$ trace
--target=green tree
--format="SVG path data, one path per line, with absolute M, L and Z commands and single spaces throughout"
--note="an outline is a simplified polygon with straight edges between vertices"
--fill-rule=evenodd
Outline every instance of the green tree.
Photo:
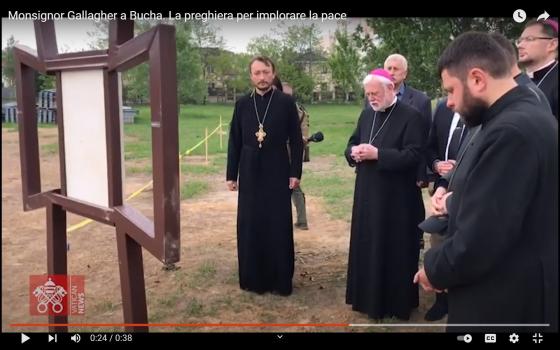
M 297 54 L 304 54 L 310 52 L 322 53 L 320 46 L 320 37 L 321 33 L 315 23 L 309 25 L 293 25 L 288 27 L 283 36 L 285 41 L 285 47 Z
M 275 63 L 280 61 L 282 58 L 282 53 L 284 46 L 282 39 L 274 38 L 268 35 L 263 35 L 259 37 L 254 38 L 250 41 L 247 47 L 247 51 L 254 56 L 259 55 L 266 56 L 273 60 Z
M 123 83 L 123 99 L 125 103 L 140 104 L 144 104 L 149 102 L 149 65 L 145 62 L 124 72 L 122 77 Z M 97 31 L 91 34 L 95 41 L 89 45 L 94 49 L 108 49 L 108 23 L 98 22 L 95 24 Z M 134 30 L 134 34 L 137 35 L 149 30 L 153 26 L 157 24 L 147 21 L 135 21 Z
M 437 59 L 445 47 L 452 40 L 448 20 L 444 18 L 376 18 L 367 20 L 368 25 L 374 30 L 375 34 L 373 39 L 374 45 L 370 45 L 364 60 L 368 70 L 377 67 L 382 67 L 387 56 L 393 53 L 400 53 L 408 59 L 408 71 L 407 82 L 416 88 L 427 92 L 429 96 L 433 96 L 437 93 L 440 83 L 436 71 Z
M 89 38 L 89 42 L 88 45 L 91 50 L 100 50 L 108 48 L 108 20 L 102 20 L 94 22 L 94 27 L 93 31 L 88 31 L 87 34 Z M 135 32 L 139 31 L 138 26 L 138 22 L 135 22 Z
M 149 21 L 135 21 L 135 34 L 143 33 L 159 23 L 166 23 L 175 25 L 176 31 L 177 69 L 178 91 L 178 98 L 180 103 L 202 103 L 206 97 L 207 91 L 206 83 L 203 79 L 203 72 L 202 63 L 199 51 L 196 46 L 193 32 L 195 24 L 188 22 L 163 21 L 159 22 Z M 149 66 L 145 63 L 124 72 L 123 79 L 123 91 L 124 99 L 136 103 L 144 103 L 149 101 Z M 89 34 L 92 39 L 90 46 L 93 49 L 107 49 L 108 28 L 107 24 L 99 22 L 96 26 L 95 31 Z M 201 36 L 203 31 L 198 32 Z M 201 43 L 204 40 L 200 38 Z
M 15 71 L 14 47 L 17 43 L 12 34 L 8 40 L 6 46 L 2 51 L 2 77 L 5 82 L 7 86 L 15 86 L 16 80 Z M 46 75 L 36 72 L 35 75 L 35 88 L 36 92 L 47 89 L 53 89 L 55 86 L 55 80 L 54 76 Z
M 283 65 L 297 67 L 297 70 L 291 70 L 286 67 L 280 72 L 288 71 L 287 78 L 292 82 L 295 92 L 300 100 L 308 102 L 313 100 L 313 92 L 318 83 L 316 75 L 316 70 L 321 70 L 328 63 L 320 44 L 320 35 L 322 34 L 314 22 L 310 25 L 294 25 L 288 26 L 283 36 L 285 45 L 283 52 Z
M 295 92 L 299 99 L 306 102 L 311 100 L 316 83 L 314 76 L 313 67 L 319 68 L 327 62 L 320 46 L 320 32 L 314 23 L 308 26 L 296 25 L 280 28 L 277 32 L 277 37 L 273 37 L 266 35 L 251 40 L 248 46 L 248 51 L 253 55 L 264 55 L 270 57 L 275 63 L 277 69 L 277 73 L 282 81 L 290 82 L 294 88 Z
M 55 76 L 42 74 L 37 72 L 35 76 L 35 85 L 36 93 L 43 90 L 47 90 L 54 89 L 55 87 Z
M 296 65 L 295 65 L 282 61 L 279 65 L 278 71 L 281 72 L 280 76 L 283 82 L 289 82 L 292 86 L 294 90 L 294 96 L 299 100 L 306 102 L 312 100 L 312 96 L 315 85 L 314 81 L 308 73 Z
M 248 72 L 248 63 L 250 60 L 250 56 L 246 54 L 235 54 L 235 53 L 223 50 L 219 50 L 219 53 L 209 58 L 209 63 L 217 80 L 221 81 L 224 85 L 224 91 L 226 102 L 231 97 L 235 98 L 239 93 L 243 93 L 250 90 L 250 84 Z
M 190 21 L 189 23 L 191 30 L 192 43 L 199 53 L 202 65 L 202 69 L 203 79 L 206 80 L 206 76 L 211 59 L 213 51 L 207 49 L 212 48 L 223 49 L 224 45 L 223 38 L 217 34 L 216 29 L 206 22 L 198 21 Z
M 2 77 L 7 86 L 15 86 L 15 64 L 14 60 L 13 49 L 16 43 L 13 34 L 8 40 L 6 46 L 2 51 Z
M 186 22 L 176 24 L 177 60 L 177 73 L 179 96 L 179 100 L 181 104 L 190 103 L 203 103 L 207 95 L 207 84 L 203 77 L 203 65 L 199 51 L 195 46 L 192 35 L 192 23 Z
M 332 72 L 332 78 L 343 91 L 345 94 L 345 101 L 349 101 L 350 92 L 358 92 L 359 80 L 363 72 L 360 55 L 358 49 L 357 43 L 348 32 L 346 26 L 344 26 L 335 31 L 335 38 L 334 49 L 328 61 L 329 66 Z
M 511 39 L 515 38 L 522 30 L 523 25 L 517 24 L 507 18 L 368 18 L 366 21 L 369 27 L 373 29 L 374 33 L 373 37 L 368 34 L 360 26 L 354 33 L 355 39 L 366 54 L 364 58 L 364 63 L 368 69 L 382 66 L 386 57 L 392 53 L 399 53 L 405 56 L 409 62 L 407 82 L 419 89 L 425 91 L 432 97 L 441 95 L 440 78 L 437 74 L 436 68 L 438 59 L 445 47 L 457 36 L 464 32 L 471 30 L 477 30 L 487 32 L 498 31 Z
M 233 58 L 233 68 L 236 73 L 232 78 L 229 83 L 234 90 L 234 96 L 240 93 L 243 93 L 251 89 L 251 84 L 249 75 L 248 70 L 248 66 L 252 55 L 240 53 L 242 54 L 235 54 Z

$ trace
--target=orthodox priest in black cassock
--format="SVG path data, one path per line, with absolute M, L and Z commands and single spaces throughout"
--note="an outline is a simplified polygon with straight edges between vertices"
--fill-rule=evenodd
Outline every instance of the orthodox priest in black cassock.
M 418 306 L 418 288 L 413 282 L 414 275 L 418 268 L 419 249 L 418 230 L 417 226 L 424 218 L 424 208 L 420 189 L 416 185 L 416 173 L 421 154 L 423 142 L 423 119 L 418 111 L 394 98 L 393 103 L 383 111 L 376 112 L 370 108 L 365 108 L 360 115 L 357 127 L 349 140 L 345 155 L 350 165 L 356 167 L 356 178 L 352 216 L 346 299 L 346 304 L 351 304 L 353 310 L 367 313 L 370 318 L 377 319 L 394 316 L 400 319 L 408 319 L 411 309 Z M 353 146 L 369 143 L 378 148 L 378 159 L 356 162 L 351 155 Z
M 303 145 L 297 109 L 294 99 L 278 90 L 271 88 L 263 95 L 254 92 L 239 99 L 236 103 L 231 125 L 228 150 L 227 181 L 239 181 L 237 224 L 237 235 L 240 288 L 258 293 L 272 292 L 282 295 L 291 295 L 294 266 L 294 252 L 290 178 L 301 178 L 302 168 Z M 287 140 L 291 144 L 288 151 Z

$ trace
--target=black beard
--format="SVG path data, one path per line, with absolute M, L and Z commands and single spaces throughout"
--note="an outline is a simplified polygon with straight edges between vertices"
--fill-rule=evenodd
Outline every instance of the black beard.
M 465 87 L 463 95 L 463 110 L 459 112 L 466 126 L 470 128 L 481 124 L 483 116 L 488 109 L 488 105 L 482 100 L 478 98 L 473 97 Z

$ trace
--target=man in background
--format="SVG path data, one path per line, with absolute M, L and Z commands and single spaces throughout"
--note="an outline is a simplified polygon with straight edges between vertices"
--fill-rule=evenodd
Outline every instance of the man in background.
M 526 71 L 529 76 L 533 81 L 545 94 L 549 101 L 553 113 L 558 119 L 558 63 L 557 59 L 558 49 L 558 22 L 552 19 L 548 19 L 543 21 L 532 20 L 527 23 L 524 30 L 521 35 L 516 41 L 518 50 L 519 63 Z
M 507 63 L 510 67 L 512 76 L 513 76 L 515 81 L 520 85 L 525 85 L 532 91 L 533 91 L 543 108 L 548 112 L 552 112 L 549 100 L 544 92 L 539 88 L 536 85 L 529 77 L 526 73 L 522 72 L 518 65 L 517 58 L 517 53 L 513 45 L 505 36 L 500 33 L 495 32 L 490 34 L 491 38 L 497 42 L 507 55 Z
M 306 211 L 306 201 L 305 194 L 300 185 L 292 190 L 292 200 L 296 209 L 296 214 L 297 220 L 294 226 L 299 229 L 304 230 L 309 230 Z M 309 160 L 309 119 L 309 115 L 303 106 L 296 101 L 296 105 L 298 110 L 299 121 L 301 129 L 304 148 L 303 162 L 308 162 Z M 282 89 L 284 93 L 293 97 L 293 87 L 288 83 L 284 82 L 282 85 Z
M 414 88 L 405 82 L 408 74 L 408 63 L 406 58 L 402 55 L 394 53 L 388 56 L 385 61 L 384 65 L 384 69 L 390 72 L 395 86 L 396 95 L 398 100 L 408 104 L 416 109 L 421 113 L 423 121 L 423 132 L 425 144 L 427 141 L 432 119 L 431 99 L 424 93 Z M 417 185 L 422 188 L 427 187 L 429 182 L 428 178 L 426 165 L 423 158 L 418 168 Z
M 550 324 L 537 329 L 554 332 L 558 327 L 558 124 L 540 105 L 534 93 L 527 86 L 519 86 L 512 77 L 505 52 L 487 33 L 469 32 L 459 36 L 446 48 L 438 63 L 444 89 L 448 92 L 447 106 L 459 114 L 469 128 L 479 127 L 476 137 L 472 137 L 464 154 L 460 158 L 449 181 L 449 188 L 453 189 L 434 204 L 434 211 L 439 215 L 448 215 L 447 237 L 441 245 L 426 252 L 423 266 L 414 277 L 426 291 L 448 291 L 448 324 L 463 324 L 462 329 L 453 327 L 451 331 L 482 331 L 480 327 L 470 328 L 468 324 L 488 324 L 487 330 L 505 330 L 491 324 Z M 508 331 L 526 331 L 529 329 L 512 327 Z

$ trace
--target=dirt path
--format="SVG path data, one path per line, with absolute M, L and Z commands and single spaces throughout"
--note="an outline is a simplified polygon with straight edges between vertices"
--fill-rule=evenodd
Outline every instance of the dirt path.
M 296 261 L 293 295 L 287 298 L 267 294 L 262 296 L 240 291 L 238 286 L 235 224 L 236 216 L 237 194 L 226 191 L 222 175 L 206 176 L 211 181 L 210 192 L 195 199 L 186 200 L 181 203 L 181 260 L 176 271 L 164 271 L 160 262 L 144 250 L 144 264 L 150 323 L 372 323 L 367 317 L 352 311 L 344 302 L 349 234 L 349 224 L 343 221 L 330 219 L 319 197 L 307 196 L 310 231 L 295 231 Z M 33 317 L 29 315 L 29 275 L 46 274 L 45 209 L 26 212 L 22 210 L 18 138 L 17 132 L 2 129 L 2 331 L 46 331 L 46 328 L 11 328 L 10 323 L 46 323 L 46 317 Z M 121 299 L 114 228 L 98 223 L 93 223 L 68 235 L 68 274 L 86 275 L 86 315 L 82 317 L 71 317 L 69 322 L 84 323 L 122 323 Z M 171 328 L 160 328 L 153 331 L 345 331 L 441 331 L 443 328 L 390 328 L 386 327 L 366 328 L 299 328 Z M 51 154 L 42 158 L 41 170 L 43 190 L 58 187 L 59 172 L 57 154 Z M 424 323 L 422 318 L 434 296 L 421 294 L 421 306 L 412 313 L 410 323 Z M 129 202 L 147 214 L 151 214 L 152 195 L 149 190 Z M 135 175 L 127 179 L 125 193 L 131 193 L 150 180 L 146 175 Z M 56 142 L 56 129 L 39 129 L 42 143 Z M 68 225 L 80 222 L 83 218 L 69 213 Z

